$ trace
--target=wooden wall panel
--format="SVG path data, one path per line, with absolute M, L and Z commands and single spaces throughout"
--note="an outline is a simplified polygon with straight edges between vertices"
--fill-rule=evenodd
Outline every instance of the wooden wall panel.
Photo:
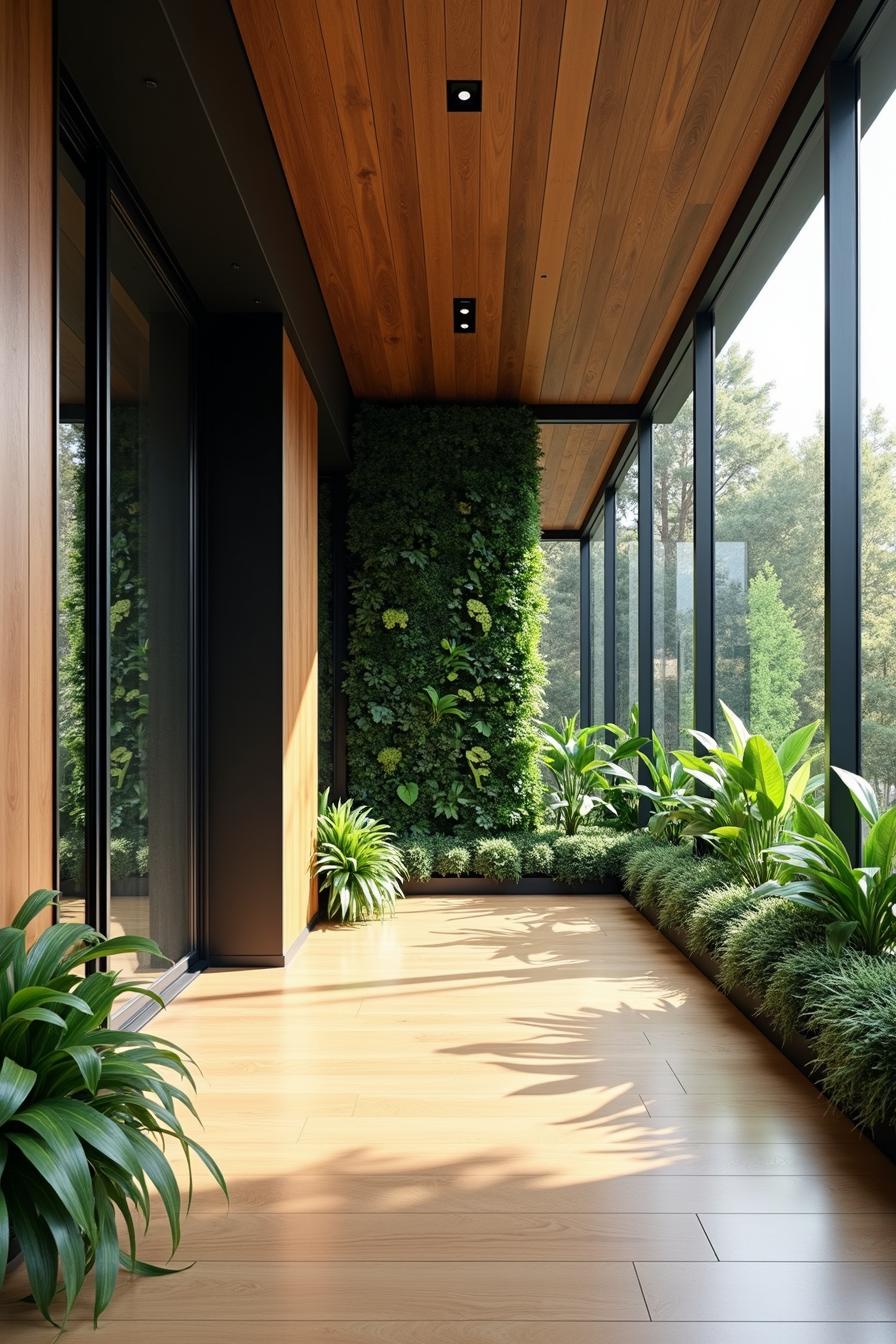
M 52 8 L 50 0 L 0 0 L 0 815 L 0 924 L 4 924 L 32 888 L 52 885 L 53 807 L 53 508 L 54 396 L 53 361 L 53 125 Z
M 286 954 L 317 909 L 316 884 L 311 873 L 316 831 L 318 768 L 317 455 L 317 405 L 287 336 L 283 336 L 283 949 Z

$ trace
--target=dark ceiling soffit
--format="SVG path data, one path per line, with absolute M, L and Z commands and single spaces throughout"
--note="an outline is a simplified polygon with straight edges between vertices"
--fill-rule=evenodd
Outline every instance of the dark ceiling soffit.
M 639 416 L 639 406 L 624 404 L 594 404 L 558 403 L 556 404 L 532 404 L 529 408 L 538 422 L 548 424 L 592 424 L 617 425 L 635 422 Z
M 885 0 L 836 0 L 806 62 L 762 151 L 742 193 L 708 260 L 674 331 L 661 355 L 649 380 L 639 409 L 641 414 L 652 412 L 663 389 L 669 369 L 676 366 L 690 335 L 695 315 L 713 302 L 736 257 L 743 249 L 789 166 L 791 156 L 784 154 L 792 141 L 794 150 L 811 128 L 821 111 L 821 101 L 813 108 L 813 98 L 818 94 L 826 68 L 831 59 L 845 57 L 854 50 Z
M 284 322 L 319 405 L 322 448 L 329 439 L 330 457 L 348 463 L 354 400 L 340 352 L 245 50 L 228 0 L 193 0 L 186 6 L 178 0 L 158 0 L 283 303 Z

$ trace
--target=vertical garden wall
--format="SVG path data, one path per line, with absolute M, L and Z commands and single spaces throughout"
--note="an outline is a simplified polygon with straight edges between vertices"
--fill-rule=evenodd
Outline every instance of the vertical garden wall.
M 362 408 L 356 420 L 354 469 L 351 473 L 347 541 L 351 564 L 349 652 L 345 685 L 348 707 L 348 783 L 351 794 L 400 831 L 509 828 L 538 821 L 541 790 L 533 721 L 538 716 L 544 672 L 537 648 L 542 607 L 539 502 L 540 474 L 538 428 L 529 410 L 518 407 L 373 405 Z

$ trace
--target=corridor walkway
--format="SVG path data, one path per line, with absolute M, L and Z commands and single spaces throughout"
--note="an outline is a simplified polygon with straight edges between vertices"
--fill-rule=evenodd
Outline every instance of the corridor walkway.
M 190 1049 L 204 1070 L 200 1101 L 208 1142 L 232 1184 L 230 1213 L 201 1170 L 178 1261 L 197 1262 L 183 1276 L 124 1282 L 97 1334 L 80 1321 L 65 1338 L 140 1344 L 693 1344 L 890 1344 L 896 1335 L 896 1180 L 890 1163 L 825 1106 L 811 1086 L 679 954 L 621 898 L 408 899 L 391 923 L 315 931 L 288 971 L 209 972 L 167 1012 L 156 1030 Z M 3 1344 L 53 1337 L 14 1307 L 15 1324 L 0 1322 Z M 165 1256 L 161 1222 L 142 1248 L 146 1256 Z

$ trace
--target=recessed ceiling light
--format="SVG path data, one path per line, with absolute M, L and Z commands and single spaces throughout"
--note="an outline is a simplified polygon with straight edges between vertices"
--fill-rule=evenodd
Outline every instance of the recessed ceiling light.
M 447 80 L 447 103 L 449 111 L 481 111 L 482 103 L 482 91 L 481 80 L 473 79 L 469 80 Z
M 156 90 L 159 86 L 158 80 L 153 77 L 146 76 L 143 80 L 144 87 L 149 90 Z
M 475 332 L 475 312 L 476 302 L 474 298 L 464 297 L 458 297 L 453 300 L 454 323 L 454 333 L 471 334 Z

